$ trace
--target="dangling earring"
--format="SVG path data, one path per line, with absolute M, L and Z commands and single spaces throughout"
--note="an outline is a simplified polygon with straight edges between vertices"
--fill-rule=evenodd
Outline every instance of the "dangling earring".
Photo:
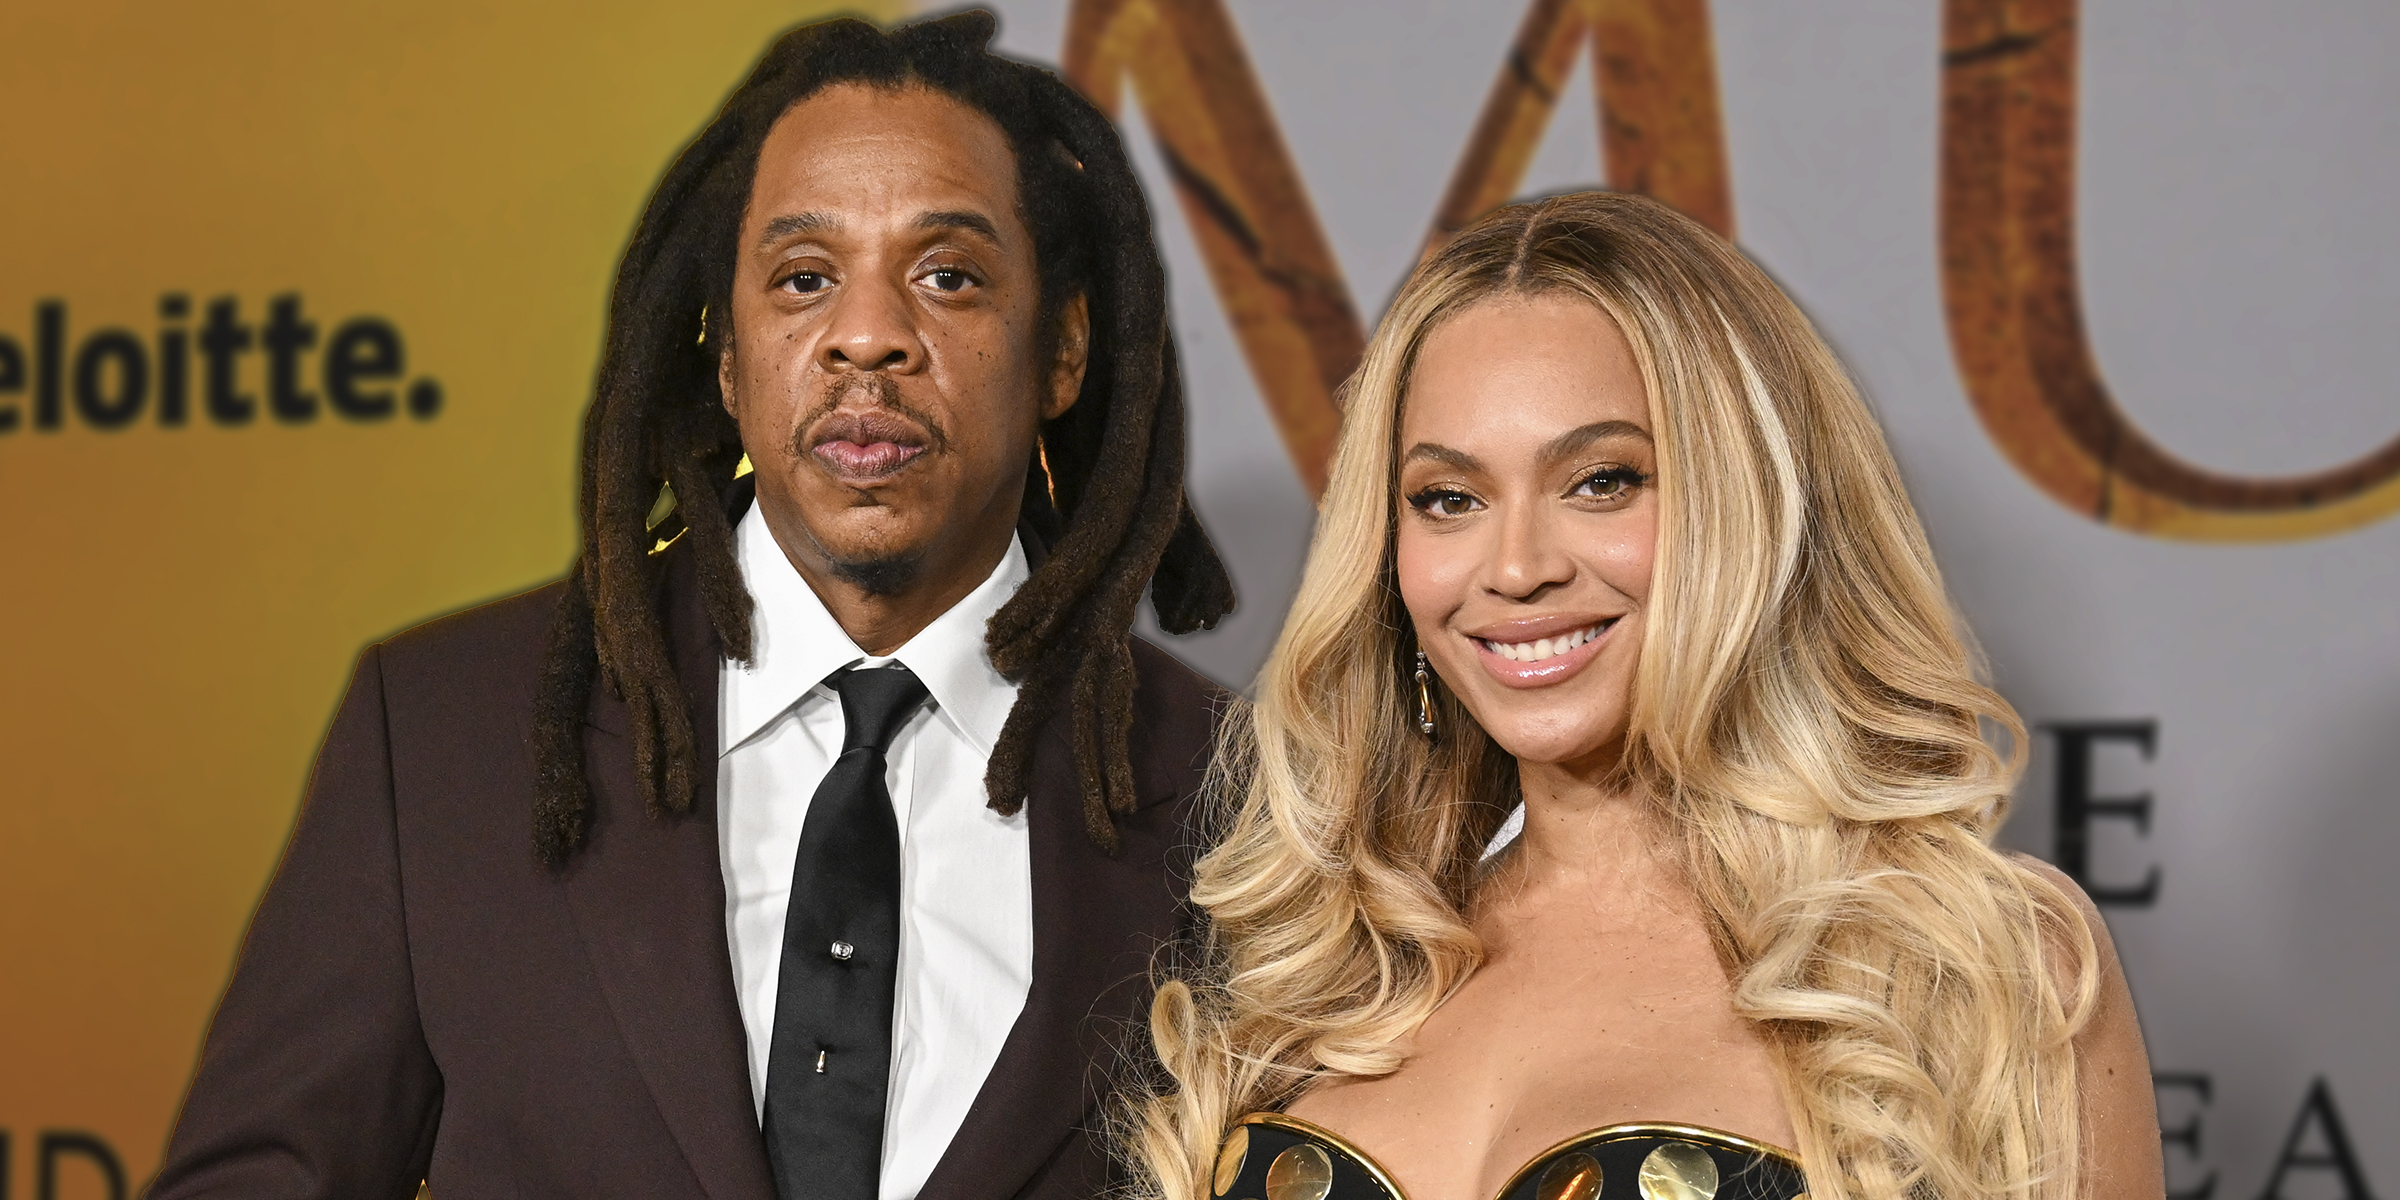
M 1426 653 L 1420 650 L 1415 653 L 1414 679 L 1417 693 L 1417 722 L 1420 733 L 1432 740 L 1437 732 L 1433 717 L 1429 681 L 1429 671 Z

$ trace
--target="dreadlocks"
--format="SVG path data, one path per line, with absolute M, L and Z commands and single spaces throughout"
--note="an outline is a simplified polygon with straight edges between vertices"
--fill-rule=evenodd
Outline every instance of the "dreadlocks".
M 990 661 L 1020 689 L 989 763 L 985 786 L 991 808 L 1013 815 L 1026 797 L 1037 734 L 1064 704 L 1089 836 L 1112 853 L 1117 841 L 1112 813 L 1130 811 L 1136 796 L 1128 745 L 1134 687 L 1129 627 L 1146 586 L 1162 628 L 1176 634 L 1210 626 L 1234 605 L 1230 581 L 1183 495 L 1183 414 L 1177 365 L 1167 329 L 1163 275 L 1139 184 L 1110 121 L 1050 72 L 992 55 L 993 15 L 975 10 L 886 32 L 855 19 L 808 25 L 783 34 L 711 123 L 668 169 L 641 218 L 615 280 L 607 341 L 582 442 L 581 549 L 552 623 L 536 716 L 535 851 L 546 864 L 563 864 L 587 838 L 591 809 L 580 726 L 595 683 L 605 681 L 629 708 L 636 774 L 652 815 L 689 812 L 703 761 L 661 623 L 663 563 L 649 513 L 664 488 L 680 499 L 674 552 L 691 556 L 705 610 L 726 655 L 746 663 L 752 655 L 751 600 L 735 560 L 731 522 L 718 503 L 742 453 L 735 424 L 722 408 L 716 354 L 730 336 L 735 249 L 762 145 L 772 125 L 796 103 L 835 83 L 932 87 L 990 116 L 1006 134 L 1017 161 L 1019 203 L 1036 245 L 1044 331 L 1075 295 L 1087 296 L 1092 317 L 1091 357 L 1076 405 L 1043 425 L 1025 491 L 1023 518 L 1050 553 L 986 627 Z

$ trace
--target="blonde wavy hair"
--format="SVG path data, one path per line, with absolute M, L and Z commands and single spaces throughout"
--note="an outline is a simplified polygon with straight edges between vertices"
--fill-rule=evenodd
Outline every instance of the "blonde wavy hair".
M 1399 1044 L 1478 967 L 1482 952 L 1467 915 L 1483 851 L 1516 800 L 1516 764 L 1447 693 L 1438 698 L 1439 741 L 1416 733 L 1403 659 L 1411 644 L 1394 577 L 1396 439 L 1414 357 L 1443 318 L 1493 296 L 1562 295 L 1589 300 L 1624 330 L 1646 383 L 1657 454 L 1660 524 L 1643 653 L 1634 680 L 1622 777 L 1655 805 L 1710 927 L 1739 1012 L 1772 1048 L 1815 1200 L 1917 1197 L 2061 1200 L 2076 1195 L 2079 1115 L 2073 1037 L 2093 1007 L 2098 972 L 2093 932 L 2063 889 L 1990 846 L 2021 762 L 2022 726 L 2003 699 L 1983 685 L 1881 431 L 1844 370 L 1801 312 L 1761 271 L 1696 223 L 1634 195 L 1580 194 L 1499 210 L 1421 265 L 1391 305 L 1346 392 L 1344 427 L 1300 589 L 1248 709 L 1227 723 L 1213 780 L 1222 840 L 1200 863 L 1193 899 L 1210 917 L 1205 948 L 1159 990 L 1150 1021 L 1165 1080 L 1125 1106 L 1123 1135 L 1147 1194 L 1167 1200 L 1210 1200 L 1208 1175 L 1221 1134 L 1242 1113 L 1284 1105 L 1322 1077 L 1384 1075 L 1400 1066 Z

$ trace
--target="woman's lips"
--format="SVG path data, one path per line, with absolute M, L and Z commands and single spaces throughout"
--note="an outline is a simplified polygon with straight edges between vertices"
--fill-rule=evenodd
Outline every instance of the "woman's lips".
M 1612 618 L 1550 637 L 1506 644 L 1478 637 L 1468 638 L 1476 647 L 1479 661 L 1502 684 L 1516 688 L 1532 688 L 1553 685 L 1573 676 L 1597 656 L 1599 649 L 1619 619 Z

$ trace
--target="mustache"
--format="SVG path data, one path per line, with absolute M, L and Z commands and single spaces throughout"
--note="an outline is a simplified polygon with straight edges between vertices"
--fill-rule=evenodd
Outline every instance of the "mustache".
M 879 442 L 922 447 L 934 453 L 946 453 L 950 445 L 947 431 L 940 419 L 903 401 L 896 381 L 882 373 L 840 377 L 827 385 L 822 396 L 795 425 L 791 447 L 794 458 L 806 456 L 815 446 L 831 441 L 846 441 L 864 445 Z M 864 408 L 843 409 L 855 400 L 865 400 Z

